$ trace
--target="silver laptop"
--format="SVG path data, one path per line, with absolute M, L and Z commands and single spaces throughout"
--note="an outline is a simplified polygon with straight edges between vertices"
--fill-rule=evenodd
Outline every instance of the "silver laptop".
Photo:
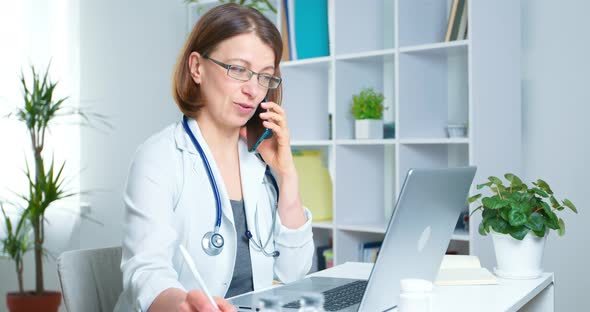
M 461 211 L 466 208 L 466 199 L 476 171 L 475 167 L 426 169 L 412 169 L 408 171 L 394 211 L 389 223 L 379 254 L 368 280 L 359 280 L 323 277 L 310 277 L 279 287 L 272 288 L 261 292 L 252 292 L 231 298 L 230 302 L 237 307 L 239 311 L 256 311 L 256 304 L 261 297 L 278 296 L 284 304 L 283 311 L 297 311 L 299 299 L 303 293 L 312 292 L 323 293 L 325 298 L 324 310 L 329 311 L 386 311 L 395 307 L 399 299 L 400 280 L 406 278 L 418 278 L 434 281 Z

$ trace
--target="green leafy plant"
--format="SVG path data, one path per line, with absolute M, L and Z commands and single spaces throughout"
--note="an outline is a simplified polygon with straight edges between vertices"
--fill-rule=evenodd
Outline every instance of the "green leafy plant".
M 89 123 L 91 116 L 104 121 L 104 116 L 97 114 L 85 114 L 76 108 L 63 106 L 67 97 L 54 101 L 54 92 L 58 82 L 51 82 L 48 77 L 49 65 L 42 77 L 32 65 L 31 70 L 32 83 L 28 84 L 23 72 L 20 78 L 23 90 L 24 105 L 8 116 L 16 119 L 25 125 L 30 139 L 34 162 L 34 166 L 30 166 L 28 162 L 25 162 L 26 168 L 25 172 L 28 183 L 28 192 L 17 195 L 20 200 L 12 205 L 22 208 L 22 216 L 13 234 L 9 234 L 10 239 L 4 241 L 4 249 L 8 249 L 10 255 L 17 263 L 17 272 L 22 278 L 22 255 L 32 246 L 34 252 L 35 268 L 35 292 L 38 296 L 44 292 L 43 267 L 43 256 L 47 254 L 43 246 L 45 239 L 44 227 L 46 223 L 45 214 L 51 204 L 77 194 L 66 190 L 66 180 L 64 176 L 65 161 L 60 165 L 56 165 L 53 159 L 47 163 L 44 158 L 45 139 L 51 124 L 58 118 L 77 116 L 81 118 L 82 123 Z M 26 229 L 30 226 L 33 238 L 30 243 Z M 8 226 L 9 221 L 4 217 Z M 105 120 L 104 124 L 109 125 Z
M 353 95 L 352 113 L 355 119 L 359 120 L 362 119 L 382 119 L 383 115 L 384 105 L 383 107 L 384 96 L 380 93 L 376 93 L 373 88 L 365 88 L 357 95 Z
M 276 14 L 278 10 L 273 6 L 269 0 L 217 0 L 221 3 L 235 3 L 246 6 L 251 7 L 263 13 L 267 10 L 269 10 Z M 186 4 L 194 3 L 199 4 L 201 0 L 185 0 Z M 201 5 L 199 8 L 199 14 L 204 9 Z
M 19 293 L 24 293 L 23 284 L 23 268 L 24 270 L 23 259 L 25 253 L 32 249 L 32 245 L 29 239 L 29 231 L 28 224 L 26 221 L 26 212 L 21 214 L 18 220 L 16 228 L 13 227 L 10 217 L 8 217 L 1 202 L 0 207 L 3 216 L 6 229 L 6 237 L 1 242 L 3 247 L 2 252 L 15 262 L 19 289 Z
M 488 177 L 488 182 L 477 185 L 478 191 L 485 187 L 489 189 L 493 195 L 485 196 L 477 194 L 467 199 L 470 204 L 480 200 L 480 204 L 472 213 L 482 210 L 482 220 L 479 226 L 480 235 L 487 235 L 491 231 L 510 235 L 517 240 L 521 240 L 530 232 L 539 237 L 544 237 L 551 229 L 556 230 L 561 237 L 565 234 L 565 226 L 563 220 L 557 216 L 556 212 L 563 210 L 567 207 L 577 214 L 577 208 L 568 198 L 561 201 L 557 200 L 550 186 L 544 181 L 539 179 L 531 184 L 535 185 L 529 188 L 520 178 L 513 174 L 508 173 L 503 176 L 511 184 L 505 186 L 500 178 L 492 176 Z

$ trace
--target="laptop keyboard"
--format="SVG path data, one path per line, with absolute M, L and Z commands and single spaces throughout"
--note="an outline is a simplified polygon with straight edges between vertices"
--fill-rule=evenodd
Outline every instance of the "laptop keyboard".
M 367 281 L 355 281 L 323 292 L 324 298 L 324 310 L 329 311 L 338 311 L 361 302 L 364 293 L 367 285 Z M 284 308 L 299 309 L 300 307 L 299 301 L 293 301 L 283 306 Z

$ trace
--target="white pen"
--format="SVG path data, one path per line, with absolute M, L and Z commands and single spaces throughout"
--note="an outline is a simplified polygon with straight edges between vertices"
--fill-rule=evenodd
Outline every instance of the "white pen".
M 185 261 L 202 291 L 203 291 L 211 303 L 214 307 L 218 308 L 217 304 L 214 300 L 207 288 L 199 273 L 196 268 L 196 267 L 192 258 L 186 249 L 181 245 L 178 245 Z

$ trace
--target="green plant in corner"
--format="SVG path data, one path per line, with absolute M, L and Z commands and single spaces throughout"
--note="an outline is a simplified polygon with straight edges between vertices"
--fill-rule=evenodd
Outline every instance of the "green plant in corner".
M 383 115 L 384 105 L 383 107 L 384 96 L 380 93 L 375 92 L 374 88 L 365 88 L 357 95 L 353 95 L 352 114 L 356 120 L 369 119 L 382 119 Z
M 544 181 L 539 179 L 531 184 L 535 185 L 529 188 L 520 178 L 513 174 L 508 173 L 503 176 L 511 184 L 505 186 L 500 178 L 492 176 L 488 177 L 488 182 L 476 186 L 479 191 L 486 186 L 491 192 L 492 196 L 484 196 L 477 194 L 468 198 L 468 204 L 481 200 L 480 204 L 472 213 L 482 210 L 482 220 L 479 226 L 479 234 L 486 235 L 491 231 L 509 235 L 520 241 L 530 232 L 539 237 L 544 237 L 551 229 L 556 230 L 561 237 L 565 234 L 565 225 L 562 219 L 557 216 L 556 212 L 563 210 L 567 207 L 577 214 L 577 208 L 568 198 L 561 201 L 557 200 L 550 186 Z
M 28 241 L 24 240 L 19 241 L 22 235 L 27 236 L 23 231 L 23 227 L 30 226 L 33 235 L 32 248 L 34 252 L 35 268 L 35 294 L 40 295 L 44 293 L 43 264 L 45 234 L 44 227 L 46 223 L 45 214 L 51 204 L 77 194 L 66 190 L 66 181 L 63 174 L 66 162 L 56 165 L 53 159 L 49 162 L 45 162 L 44 155 L 45 139 L 49 129 L 55 120 L 76 116 L 81 118 L 82 123 L 89 123 L 91 117 L 102 119 L 104 124 L 108 125 L 103 116 L 98 114 L 84 114 L 77 108 L 64 106 L 67 97 L 54 101 L 54 92 L 58 82 L 51 82 L 48 77 L 49 65 L 42 78 L 31 65 L 31 73 L 32 83 L 28 84 L 23 72 L 20 78 L 23 89 L 23 99 L 24 105 L 8 116 L 14 118 L 23 123 L 26 127 L 33 154 L 34 164 L 32 168 L 27 161 L 25 173 L 28 183 L 28 192 L 21 194 L 17 194 L 22 203 L 15 203 L 14 206 L 21 206 L 23 212 L 13 237 L 15 241 L 8 243 L 17 245 L 25 242 L 28 248 Z M 21 248 L 20 252 L 26 250 Z

